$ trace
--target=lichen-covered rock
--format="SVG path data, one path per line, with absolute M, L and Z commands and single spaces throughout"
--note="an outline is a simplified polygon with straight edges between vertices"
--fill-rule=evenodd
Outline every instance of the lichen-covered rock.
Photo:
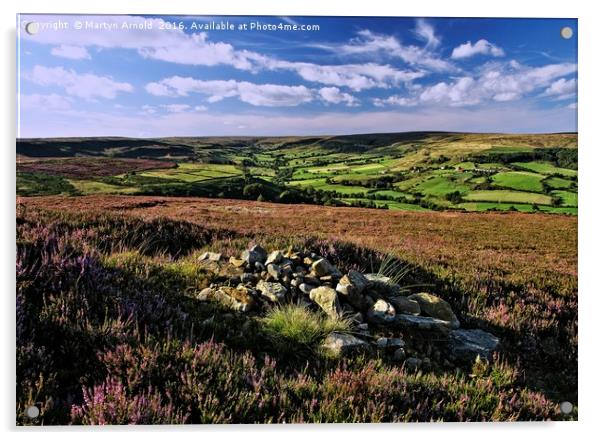
M 381 325 L 386 324 L 392 323 L 395 319 L 396 314 L 395 310 L 392 305 L 385 301 L 379 298 L 368 310 L 367 315 L 367 320 L 372 323 Z
M 200 292 L 198 298 L 204 301 L 213 300 L 235 311 L 244 313 L 252 310 L 255 306 L 255 301 L 247 288 L 243 286 L 239 286 L 236 288 L 224 286 L 217 288 L 207 288 Z
M 451 354 L 454 358 L 462 361 L 471 362 L 478 356 L 482 359 L 491 360 L 493 353 L 499 348 L 499 339 L 492 334 L 479 329 L 457 329 L 450 333 L 449 349 Z
M 319 277 L 327 276 L 330 275 L 334 277 L 340 278 L 342 275 L 340 271 L 333 265 L 329 261 L 324 258 L 320 258 L 319 260 L 315 261 L 312 265 L 312 269 L 315 274 Z
M 368 285 L 368 281 L 364 275 L 354 270 L 350 270 L 347 275 L 343 276 L 338 283 L 336 289 L 348 303 L 360 310 L 364 310 L 366 306 L 363 295 L 364 291 Z
M 370 350 L 370 345 L 366 342 L 352 335 L 342 333 L 334 332 L 326 338 L 322 345 L 322 349 L 335 356 L 344 356 L 354 354 L 364 353 Z
M 374 273 L 365 274 L 365 279 L 367 279 L 369 283 L 367 287 L 372 290 L 377 292 L 382 295 L 387 296 L 394 296 L 399 295 L 401 291 L 401 287 L 397 284 L 389 277 L 382 275 Z
M 403 314 L 420 315 L 421 311 L 420 305 L 417 301 L 401 296 L 395 296 L 387 299 L 393 306 L 398 313 Z
M 425 292 L 410 295 L 407 299 L 417 301 L 419 304 L 422 312 L 434 318 L 449 322 L 452 328 L 455 329 L 459 328 L 460 324 L 449 303 L 435 295 Z
M 273 302 L 280 302 L 285 299 L 287 289 L 279 283 L 269 282 L 263 281 L 265 280 L 261 280 L 257 283 L 256 288 L 260 291 L 261 295 L 267 298 Z
M 316 303 L 326 314 L 335 319 L 342 317 L 342 310 L 338 299 L 337 292 L 331 288 L 326 286 L 323 286 L 312 289 L 310 292 L 310 299 Z

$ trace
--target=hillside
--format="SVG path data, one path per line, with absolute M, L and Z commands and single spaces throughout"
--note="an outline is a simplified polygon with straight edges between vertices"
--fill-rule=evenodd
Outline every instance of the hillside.
M 168 195 L 222 197 L 319 204 L 357 206 L 398 210 L 464 210 L 469 211 L 510 210 L 576 214 L 578 185 L 577 135 L 569 133 L 521 135 L 430 132 L 397 133 L 302 137 L 214 137 L 143 139 L 110 138 L 18 139 L 17 194 L 26 196 L 58 194 L 72 195 L 109 194 Z M 154 160 L 157 166 L 142 169 L 134 160 Z M 105 166 L 91 166 L 91 158 L 103 162 Z M 114 169 L 113 174 L 97 171 L 101 169 Z M 65 169 L 79 170 L 70 174 Z

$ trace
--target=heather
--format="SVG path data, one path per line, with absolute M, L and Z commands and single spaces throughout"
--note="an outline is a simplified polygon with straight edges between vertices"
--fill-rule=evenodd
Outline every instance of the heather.
M 208 223 L 156 216 L 150 219 L 122 214 L 69 213 L 41 210 L 26 205 L 17 211 L 17 423 L 54 424 L 332 422 L 463 420 L 527 420 L 560 419 L 557 403 L 571 395 L 547 387 L 546 375 L 557 375 L 577 362 L 566 340 L 572 341 L 576 310 L 570 295 L 538 298 L 535 291 L 525 293 L 519 284 L 498 298 L 467 290 L 459 297 L 463 284 L 441 280 L 424 266 L 412 261 L 408 282 L 436 283 L 455 307 L 463 323 L 478 323 L 502 336 L 505 350 L 490 362 L 483 361 L 459 369 L 439 367 L 417 372 L 378 356 L 338 359 L 322 356 L 316 342 L 334 327 L 321 317 L 303 315 L 291 304 L 262 317 L 244 316 L 210 302 L 199 301 L 198 293 L 215 281 L 218 275 L 197 263 L 200 253 L 213 250 L 236 256 L 252 239 L 272 248 L 290 246 L 311 249 L 345 270 L 378 268 L 385 257 L 382 250 L 345 241 L 265 232 L 260 235 L 237 228 L 224 229 Z M 41 417 L 35 423 L 21 416 L 27 406 L 35 403 L 41 408 Z M 314 334 L 296 356 L 291 356 L 290 342 Z M 521 333 L 528 326 L 533 347 L 518 344 L 528 336 Z

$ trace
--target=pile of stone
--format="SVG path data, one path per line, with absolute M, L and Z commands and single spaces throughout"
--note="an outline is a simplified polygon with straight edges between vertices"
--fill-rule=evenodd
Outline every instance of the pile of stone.
M 245 313 L 260 311 L 279 303 L 293 302 L 321 310 L 331 318 L 349 318 L 354 326 L 352 334 L 333 333 L 324 341 L 324 348 L 338 355 L 374 351 L 390 355 L 395 361 L 404 361 L 408 368 L 427 368 L 431 360 L 425 353 L 445 363 L 473 361 L 477 357 L 489 359 L 500 343 L 494 335 L 477 329 L 460 329 L 460 323 L 449 303 L 434 294 L 425 292 L 406 295 L 404 290 L 389 277 L 373 273 L 364 274 L 352 269 L 345 274 L 320 255 L 293 250 L 275 250 L 269 253 L 259 245 L 254 245 L 237 257 L 230 257 L 227 261 L 220 253 L 206 252 L 199 257 L 199 262 L 216 275 L 214 283 L 200 292 L 199 299 L 216 301 L 238 312 Z M 412 339 L 412 348 L 405 343 Z

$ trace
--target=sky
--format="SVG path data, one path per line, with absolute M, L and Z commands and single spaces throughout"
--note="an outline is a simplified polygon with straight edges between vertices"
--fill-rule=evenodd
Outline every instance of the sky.
M 577 131 L 577 19 L 408 18 L 368 17 L 254 17 L 19 15 L 17 19 L 18 137 L 109 136 L 150 137 L 181 136 L 263 136 L 316 135 L 437 130 L 442 131 L 528 133 Z M 560 30 L 567 27 L 573 32 L 569 39 Z

